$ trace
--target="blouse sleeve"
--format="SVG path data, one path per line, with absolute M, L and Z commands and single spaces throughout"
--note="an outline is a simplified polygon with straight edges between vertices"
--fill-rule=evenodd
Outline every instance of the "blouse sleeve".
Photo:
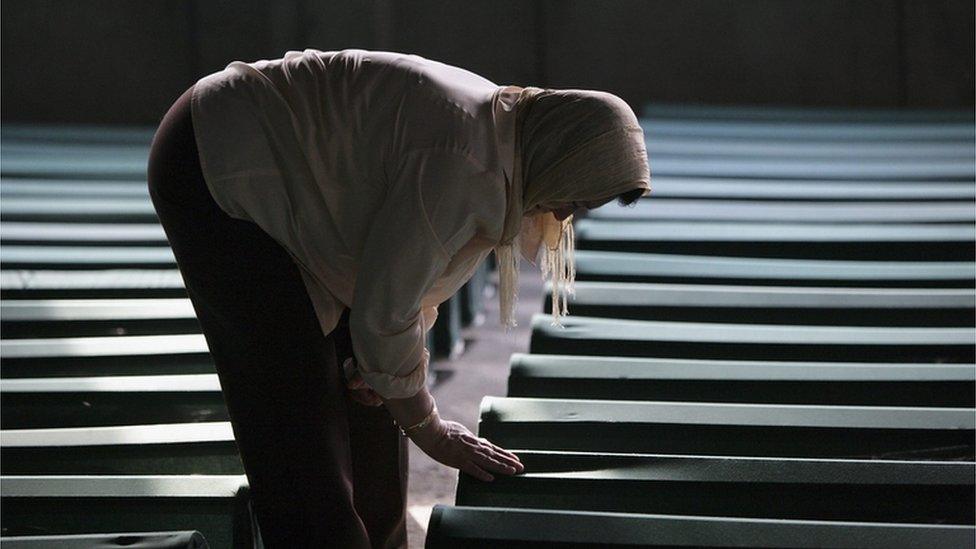
M 356 280 L 349 319 L 350 335 L 358 368 L 365 383 L 385 399 L 411 397 L 425 386 L 430 354 L 425 347 L 425 336 L 436 318 L 436 303 L 425 302 L 424 297 L 447 268 L 455 252 L 476 232 L 477 216 L 471 215 L 469 203 L 475 193 L 463 192 L 480 177 L 479 168 L 464 156 L 456 153 L 423 150 L 407 154 L 391 175 L 390 190 L 368 233 Z

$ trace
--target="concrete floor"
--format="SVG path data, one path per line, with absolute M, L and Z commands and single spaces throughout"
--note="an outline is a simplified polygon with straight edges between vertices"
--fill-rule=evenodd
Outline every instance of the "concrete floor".
M 533 314 L 542 311 L 542 284 L 540 270 L 523 260 L 521 270 L 517 327 L 507 334 L 499 324 L 498 294 L 485 298 L 486 319 L 480 326 L 468 328 L 462 333 L 467 344 L 464 353 L 455 360 L 440 360 L 432 362 L 432 371 L 436 373 L 431 391 L 443 418 L 464 424 L 476 435 L 481 400 L 485 395 L 506 396 L 510 354 L 517 352 L 527 352 L 530 338 L 530 319 Z M 432 460 L 417 447 L 411 443 L 408 506 L 408 540 L 410 549 L 423 547 L 430 514 L 434 504 L 453 505 L 459 471 Z M 492 282 L 496 283 L 497 277 L 493 275 Z

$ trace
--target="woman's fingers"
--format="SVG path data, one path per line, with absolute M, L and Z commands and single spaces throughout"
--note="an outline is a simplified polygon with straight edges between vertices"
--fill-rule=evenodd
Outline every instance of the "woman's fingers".
M 359 371 L 355 371 L 347 382 L 347 388 L 353 392 L 355 400 L 360 403 L 372 406 L 377 406 L 382 404 L 382 399 L 364 381 Z
M 357 380 L 357 379 L 353 378 L 348 382 L 347 387 L 351 389 L 360 389 L 365 386 L 365 382 L 361 378 Z
M 477 440 L 482 444 L 482 448 L 487 448 L 502 459 L 518 469 L 524 469 L 524 467 L 517 455 L 492 443 L 485 438 L 480 438 Z
M 357 388 L 363 386 L 365 382 L 364 381 L 361 375 L 357 370 L 352 375 L 347 381 L 347 386 L 350 388 Z
M 484 450 L 476 450 L 475 452 L 479 459 L 479 465 L 489 470 L 510 475 L 517 473 L 517 468 L 512 464 L 508 463 Z
M 486 482 L 490 482 L 494 480 L 494 476 L 489 473 L 472 461 L 468 461 L 462 468 L 464 472 L 481 480 Z
M 382 399 L 367 385 L 358 372 L 356 372 L 347 383 L 347 388 L 354 393 L 359 393 L 363 395 L 356 399 L 359 402 L 373 406 L 377 406 L 382 404 Z
M 491 446 L 492 450 L 509 460 L 521 466 L 521 462 L 517 455 L 504 449 L 492 444 Z
M 516 459 L 513 459 L 489 446 L 483 446 L 474 450 L 476 453 L 484 458 L 493 460 L 505 467 L 510 467 L 514 469 L 518 468 L 520 464 Z
M 515 472 L 521 472 L 524 470 L 524 466 L 517 457 L 515 458 L 510 457 L 506 454 L 498 453 L 497 456 L 499 460 L 515 469 Z

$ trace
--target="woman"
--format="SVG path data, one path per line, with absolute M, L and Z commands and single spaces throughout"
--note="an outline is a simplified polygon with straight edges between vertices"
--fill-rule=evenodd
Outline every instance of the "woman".
M 514 326 L 519 257 L 534 262 L 543 247 L 543 273 L 554 281 L 554 322 L 566 313 L 565 294 L 572 291 L 572 213 L 617 199 L 629 204 L 650 190 L 643 134 L 633 113 L 620 98 L 601 92 L 499 86 L 471 72 L 413 55 L 360 50 L 324 51 L 289 51 L 280 59 L 232 64 L 195 82 L 166 113 L 154 138 L 148 165 L 148 187 L 213 357 L 265 544 L 269 547 L 404 547 L 408 437 L 434 460 L 489 482 L 495 474 L 517 474 L 524 469 L 516 455 L 440 416 L 425 384 L 429 355 L 423 344 L 441 303 L 455 293 L 493 249 L 499 263 L 502 323 Z

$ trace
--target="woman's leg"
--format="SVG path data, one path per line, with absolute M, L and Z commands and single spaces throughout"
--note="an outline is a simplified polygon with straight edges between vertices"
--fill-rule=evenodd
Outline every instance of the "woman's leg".
M 374 549 L 407 548 L 406 512 L 407 504 L 409 464 L 409 439 L 401 435 L 385 406 L 375 407 L 361 404 L 350 398 L 347 392 L 347 398 L 354 483 L 354 496 L 355 506 L 367 529 Z M 333 333 L 339 365 L 353 354 L 348 329 L 348 308 Z
M 373 549 L 384 549 L 407 548 L 407 527 L 406 518 L 409 464 L 409 439 L 401 435 L 385 407 L 370 407 L 350 400 L 349 409 L 350 433 L 354 484 L 355 508 L 367 527 Z
M 176 258 L 215 365 L 250 488 L 263 540 L 269 549 L 333 547 L 350 548 L 369 547 L 367 531 L 354 506 L 353 479 L 346 394 L 336 359 L 333 338 L 323 336 L 296 265 L 280 245 L 253 223 L 231 218 L 218 207 L 207 190 L 200 170 L 186 90 L 164 117 L 151 146 L 148 169 L 150 195 Z

